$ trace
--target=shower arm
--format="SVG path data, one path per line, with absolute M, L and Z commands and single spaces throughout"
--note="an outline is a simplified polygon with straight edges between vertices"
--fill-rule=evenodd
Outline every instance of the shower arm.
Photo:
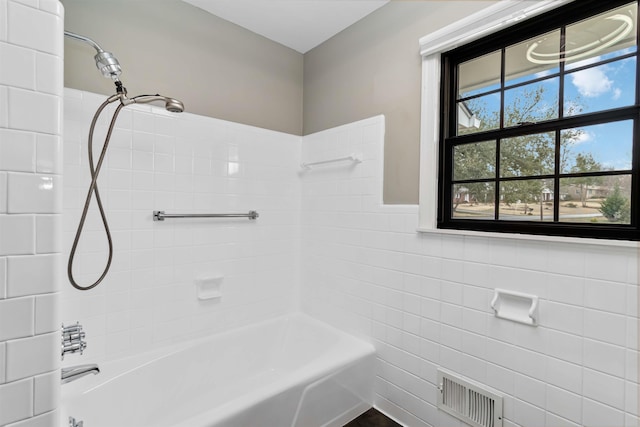
M 65 36 L 81 41 L 82 41 L 90 45 L 99 53 L 104 52 L 104 50 L 94 41 L 88 37 L 84 36 L 68 31 L 65 30 L 64 33 Z

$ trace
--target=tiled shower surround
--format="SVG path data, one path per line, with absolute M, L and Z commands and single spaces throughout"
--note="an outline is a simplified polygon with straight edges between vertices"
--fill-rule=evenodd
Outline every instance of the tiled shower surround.
M 59 231 L 62 208 L 62 160 L 62 53 L 63 9 L 57 1 L 45 0 L 24 2 L 0 0 L 0 425 L 15 427 L 40 427 L 57 425 L 57 413 L 59 382 L 59 353 L 60 343 L 58 311 L 58 269 L 60 256 Z M 44 31 L 31 31 L 37 27 Z
M 123 110 L 99 184 L 111 222 L 116 250 L 113 269 L 105 283 L 89 293 L 78 293 L 65 283 L 62 292 L 62 310 L 65 321 L 81 320 L 87 330 L 89 346 L 85 357 L 69 356 L 70 364 L 117 357 L 167 343 L 265 319 L 297 308 L 376 344 L 378 355 L 375 405 L 408 427 L 464 425 L 436 409 L 436 367 L 442 366 L 505 393 L 504 426 L 638 426 L 637 249 L 633 247 L 521 240 L 417 232 L 417 206 L 383 206 L 381 200 L 384 117 L 376 117 L 302 138 L 187 114 L 175 115 L 156 108 L 138 107 Z M 64 247 L 68 251 L 89 181 L 84 140 L 91 115 L 105 97 L 67 89 L 65 93 L 65 180 Z M 534 294 L 540 297 L 540 326 L 534 328 L 494 317 L 490 305 L 494 287 Z M 106 253 L 100 225 L 93 217 L 78 260 L 81 282 L 87 283 L 101 270 Z M 152 210 L 172 212 L 246 212 L 252 208 L 260 212 L 260 219 L 152 221 Z M 221 300 L 198 301 L 194 279 L 209 275 L 224 275 Z M 363 163 L 338 163 L 305 170 L 299 164 L 350 155 L 361 152 Z

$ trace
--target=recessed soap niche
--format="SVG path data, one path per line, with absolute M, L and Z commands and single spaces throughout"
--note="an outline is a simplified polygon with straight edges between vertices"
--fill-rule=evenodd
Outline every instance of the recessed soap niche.
M 216 274 L 217 275 L 211 275 L 201 276 L 195 279 L 196 289 L 196 293 L 198 300 L 204 301 L 209 300 L 220 300 L 222 295 L 221 288 L 223 282 L 224 276 Z

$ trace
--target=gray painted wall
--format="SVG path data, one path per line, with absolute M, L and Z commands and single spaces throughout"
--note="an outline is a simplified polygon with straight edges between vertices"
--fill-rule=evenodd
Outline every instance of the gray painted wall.
M 178 0 L 133 1 L 129 0 L 62 0 L 65 10 L 65 29 L 91 38 L 117 57 L 123 68 L 122 80 L 131 95 L 146 93 L 159 93 L 181 99 L 189 112 L 299 135 L 302 133 L 302 98 L 303 56 L 299 53 Z M 86 44 L 65 39 L 65 86 L 105 94 L 115 93 L 113 83 L 102 77 L 95 67 L 93 59 L 95 51 Z
M 393 1 L 309 52 L 304 56 L 304 135 L 379 114 L 386 115 L 384 201 L 388 204 L 418 204 L 421 73 L 421 63 L 418 40 L 423 36 L 490 5 L 493 1 Z

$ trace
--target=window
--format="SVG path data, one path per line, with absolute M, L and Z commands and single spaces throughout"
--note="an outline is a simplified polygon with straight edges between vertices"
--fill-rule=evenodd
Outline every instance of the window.
M 632 240 L 640 240 L 638 180 L 640 157 L 637 57 L 637 1 L 588 1 L 572 3 L 442 54 L 440 133 L 437 224 L 438 228 Z

